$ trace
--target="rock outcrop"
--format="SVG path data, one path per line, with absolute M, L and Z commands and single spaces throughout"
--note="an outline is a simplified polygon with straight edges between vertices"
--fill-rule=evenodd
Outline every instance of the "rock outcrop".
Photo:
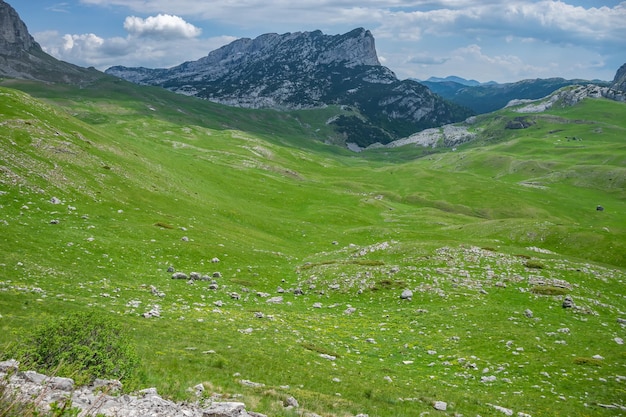
M 104 75 L 95 69 L 86 69 L 58 60 L 44 52 L 41 47 L 29 33 L 26 25 L 20 18 L 17 12 L 6 1 L 0 0 L 0 77 L 4 77 L 39 80 L 48 82 L 79 83 L 89 82 Z
M 17 13 L 11 6 L 2 0 L 0 0 L 0 50 L 6 57 L 20 57 L 25 51 L 29 51 L 33 48 L 41 50 L 41 47 L 35 42 L 34 38 L 30 35 L 26 26 Z
M 58 407 L 66 403 L 68 408 L 77 409 L 78 417 L 95 416 L 93 415 L 118 417 L 122 416 L 181 417 L 266 417 L 262 414 L 247 411 L 245 403 L 237 402 L 209 401 L 205 404 L 195 403 L 178 403 L 162 398 L 155 388 L 144 389 L 132 395 L 120 395 L 121 384 L 114 380 L 96 380 L 91 386 L 75 387 L 72 378 L 52 377 L 32 371 L 20 371 L 16 360 L 0 362 L 0 380 L 9 389 L 4 391 L 4 396 L 9 395 L 8 400 L 36 404 L 40 411 L 47 412 L 51 410 L 51 404 L 56 403 Z M 201 392 L 204 388 L 200 385 L 195 389 Z
M 619 91 L 626 93 L 626 64 L 625 62 L 617 71 L 613 81 L 610 86 L 611 89 Z
M 330 121 L 346 138 L 346 142 L 355 142 L 361 147 L 376 142 L 386 143 L 420 130 L 462 120 L 470 115 L 471 111 L 446 101 L 421 84 L 410 80 L 399 81 L 393 72 L 379 63 L 372 33 L 361 27 L 342 35 L 325 35 L 320 31 L 262 35 L 254 39 L 240 39 L 210 53 L 204 58 L 167 69 L 130 68 L 117 66 L 109 68 L 106 73 L 140 84 L 160 86 L 179 93 L 198 97 L 227 105 L 251 108 L 297 109 L 323 107 L 330 105 L 344 105 L 359 110 L 360 116 L 338 118 Z

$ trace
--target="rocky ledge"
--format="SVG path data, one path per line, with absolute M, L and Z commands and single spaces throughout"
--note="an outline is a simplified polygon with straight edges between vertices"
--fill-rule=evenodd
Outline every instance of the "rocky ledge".
M 75 387 L 73 379 L 60 377 L 51 377 L 32 371 L 20 371 L 16 360 L 0 361 L 0 378 L 8 388 L 7 392 L 12 393 L 11 400 L 15 400 L 38 404 L 38 408 L 44 412 L 50 411 L 53 403 L 60 407 L 64 404 L 78 410 L 77 417 L 96 416 L 137 417 L 141 416 L 162 417 L 265 417 L 261 414 L 247 411 L 244 402 L 220 402 L 208 400 L 206 405 L 199 403 L 178 403 L 167 400 L 159 396 L 155 388 L 144 389 L 133 395 L 121 394 L 121 382 L 114 380 L 96 380 L 91 386 Z M 193 388 L 200 397 L 204 389 L 201 384 Z

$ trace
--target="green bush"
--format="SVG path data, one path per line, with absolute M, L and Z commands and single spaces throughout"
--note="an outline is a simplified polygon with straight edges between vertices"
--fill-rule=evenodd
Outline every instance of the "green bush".
M 525 266 L 528 268 L 533 269 L 543 269 L 544 267 L 544 266 L 541 262 L 532 260 L 529 260 L 525 262 Z
M 599 359 L 586 357 L 577 357 L 575 358 L 574 358 L 573 362 L 578 365 L 595 366 L 601 366 L 603 362 Z
M 21 361 L 23 367 L 35 369 L 42 373 L 72 377 L 78 385 L 90 383 L 96 378 L 117 379 L 126 382 L 133 379 L 139 360 L 129 336 L 121 326 L 99 313 L 91 312 L 87 313 L 74 313 L 45 324 L 34 330 L 11 354 Z
M 535 294 L 555 296 L 560 295 L 565 295 L 569 293 L 568 289 L 562 287 L 558 287 L 549 285 L 537 285 L 532 287 L 530 291 Z

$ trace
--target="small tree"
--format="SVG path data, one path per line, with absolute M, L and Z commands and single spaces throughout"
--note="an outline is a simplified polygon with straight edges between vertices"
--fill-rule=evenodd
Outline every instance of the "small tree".
M 102 314 L 91 312 L 86 313 L 72 313 L 36 328 L 23 344 L 15 348 L 14 356 L 22 362 L 23 366 L 34 368 L 43 373 L 72 377 L 79 386 L 91 382 L 96 378 L 113 379 L 128 381 L 133 379 L 139 360 L 128 333 L 119 325 Z

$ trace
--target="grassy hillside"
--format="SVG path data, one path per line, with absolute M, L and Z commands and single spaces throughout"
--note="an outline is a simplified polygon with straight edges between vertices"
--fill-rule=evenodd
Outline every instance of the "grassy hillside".
M 208 392 L 245 401 L 249 409 L 274 416 L 292 416 L 305 409 L 325 416 L 418 416 L 424 414 L 503 415 L 494 405 L 534 416 L 621 415 L 626 379 L 625 329 L 617 319 L 625 318 L 626 216 L 626 105 L 602 100 L 587 100 L 577 106 L 530 116 L 533 126 L 522 130 L 505 129 L 509 121 L 521 116 L 508 110 L 478 118 L 479 140 L 450 151 L 415 148 L 380 149 L 357 154 L 324 143 L 335 141 L 326 120 L 346 110 L 332 109 L 286 112 L 234 109 L 106 78 L 89 88 L 5 81 L 0 96 L 0 347 L 18 343 L 31 326 L 73 311 L 95 310 L 129 325 L 141 357 L 142 386 L 156 386 L 165 397 L 188 399 L 188 388 L 204 382 Z M 217 290 L 207 281 L 172 280 L 169 266 L 180 272 L 214 276 Z M 299 400 L 301 411 L 283 409 L 282 400 L 291 395 Z M 576 308 L 561 308 L 564 294 L 572 295 Z M 141 317 L 157 305 L 161 318 Z M 446 412 L 433 410 L 435 400 L 447 402 Z M 412 300 L 399 299 L 405 288 L 413 291 Z M 243 379 L 265 385 L 254 387 L 240 384 Z M 266 302 L 280 295 L 283 303 Z

